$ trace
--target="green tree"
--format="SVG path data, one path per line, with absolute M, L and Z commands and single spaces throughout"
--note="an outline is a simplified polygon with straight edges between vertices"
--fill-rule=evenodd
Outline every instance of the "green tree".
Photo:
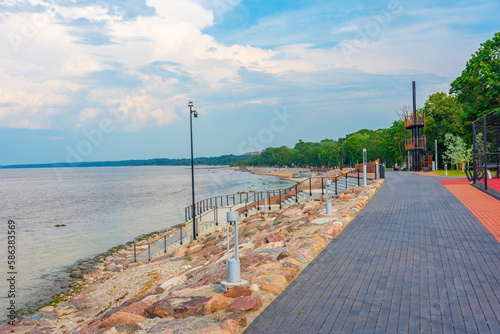
M 275 150 L 275 159 L 277 164 L 281 166 L 285 166 L 291 164 L 290 159 L 291 155 L 290 151 L 292 150 L 285 146 L 281 146 Z
M 442 156 L 443 160 L 448 162 L 453 165 L 455 165 L 458 170 L 460 165 L 462 170 L 464 172 L 466 163 L 468 164 L 471 158 L 472 154 L 471 148 L 468 148 L 466 144 L 462 138 L 454 135 L 450 133 L 445 133 L 445 142 L 446 150 Z
M 463 120 L 464 116 L 464 111 L 456 96 L 448 95 L 444 92 L 440 92 L 430 95 L 422 110 L 426 115 L 426 126 L 423 130 L 424 135 L 426 135 L 428 143 L 428 147 L 431 148 L 429 153 L 434 154 L 434 140 L 438 139 L 438 156 L 442 155 L 445 150 L 445 134 L 450 133 L 463 138 L 470 144 L 473 138 L 470 135 L 470 131 L 466 131 Z
M 348 137 L 344 143 L 344 147 L 345 161 L 348 164 L 352 166 L 357 163 L 362 162 L 363 158 L 362 153 L 362 149 L 367 147 L 368 141 L 370 137 L 369 130 L 363 129 L 354 134 L 348 135 Z
M 451 84 L 450 94 L 456 94 L 459 102 L 465 105 L 466 119 L 470 122 L 475 120 L 480 116 L 496 108 L 500 107 L 500 32 L 497 32 L 492 39 L 482 43 L 479 49 L 467 63 L 465 68 L 460 76 L 454 80 Z
M 405 150 L 405 139 L 410 137 L 410 131 L 405 129 L 404 122 L 400 120 L 395 120 L 390 128 L 381 130 L 379 146 L 379 156 L 382 161 L 386 161 L 391 165 L 395 163 L 401 164 L 403 163 L 406 151 Z

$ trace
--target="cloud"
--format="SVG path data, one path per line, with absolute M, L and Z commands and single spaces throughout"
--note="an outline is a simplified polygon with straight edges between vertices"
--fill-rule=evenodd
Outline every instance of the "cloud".
M 0 71 L 0 82 L 5 83 L 0 86 L 0 121 L 1 126 L 5 127 L 35 129 L 42 129 L 57 128 L 60 123 L 59 118 L 65 117 L 64 110 L 71 103 L 70 96 L 80 89 L 81 86 L 72 82 L 58 79 L 50 79 L 39 81 L 29 80 L 10 75 Z
M 61 71 L 68 74 L 80 76 L 90 72 L 96 72 L 102 70 L 101 66 L 98 61 L 95 60 L 86 55 L 75 54 L 69 57 L 71 58 L 62 66 Z
M 338 3 L 315 1 L 300 3 L 265 2 L 266 10 L 258 10 L 259 2 L 246 3 L 238 0 L 177 0 L 56 2 L 39 0 L 21 1 L 8 0 L 0 4 L 0 43 L 7 46 L 0 50 L 0 127 L 39 129 L 68 129 L 73 131 L 94 126 L 103 118 L 111 118 L 117 132 L 143 132 L 166 127 L 176 130 L 186 116 L 186 103 L 193 99 L 198 110 L 214 128 L 230 120 L 258 130 L 260 123 L 276 106 L 286 106 L 300 115 L 322 115 L 321 125 L 312 116 L 304 117 L 291 134 L 318 128 L 314 135 L 331 132 L 330 126 L 336 119 L 353 115 L 367 124 L 375 126 L 373 115 L 389 111 L 388 115 L 375 120 L 381 124 L 393 118 L 392 111 L 408 100 L 406 84 L 416 79 L 425 87 L 419 97 L 436 90 L 444 90 L 452 78 L 458 75 L 469 57 L 496 27 L 497 4 L 486 0 L 474 5 L 390 1 L 401 6 L 393 8 L 386 3 L 366 2 Z M 348 123 L 353 133 L 361 125 Z M 377 111 L 366 111 L 363 106 L 368 104 Z M 244 12 L 245 22 L 237 22 Z M 346 130 L 339 124 L 337 131 Z

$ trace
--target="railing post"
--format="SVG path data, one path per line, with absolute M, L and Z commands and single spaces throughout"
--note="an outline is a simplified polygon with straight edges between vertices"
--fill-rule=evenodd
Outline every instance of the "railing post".
M 296 195 L 295 193 L 296 200 L 296 203 L 298 203 L 298 186 L 296 183 L 295 188 Z
M 499 128 L 497 125 L 496 130 L 496 158 L 497 168 L 496 175 L 497 179 L 500 178 L 500 159 L 499 142 Z
M 345 176 L 346 184 L 346 189 L 347 191 L 348 183 L 348 175 L 346 172 Z
M 137 262 L 136 253 L 136 246 L 134 243 L 134 262 Z
M 476 151 L 476 146 L 477 144 L 476 139 L 475 122 L 472 122 L 473 132 L 473 179 L 474 185 L 476 182 L 477 175 L 476 166 L 476 152 L 478 149 Z
M 337 182 L 338 178 L 336 176 L 335 181 L 335 195 L 337 195 Z
M 484 151 L 484 171 L 483 176 L 485 188 L 485 190 L 488 190 L 487 181 L 488 178 L 487 173 L 488 169 L 487 168 L 488 161 L 487 160 L 487 128 L 486 115 L 483 115 L 483 123 L 484 131 L 483 129 L 484 135 L 483 133 Z
M 248 194 L 247 192 L 247 197 L 245 203 L 245 217 L 248 217 Z
M 218 226 L 218 209 L 217 206 L 214 210 L 215 214 L 215 218 L 216 226 Z
M 269 193 L 268 191 L 268 196 L 269 208 L 267 209 L 271 210 L 271 198 L 269 197 Z
M 165 255 L 167 251 L 166 250 L 166 234 L 164 237 L 164 253 Z
M 324 178 L 321 178 L 321 182 L 322 196 L 324 195 Z
M 152 261 L 151 260 L 150 245 L 150 243 L 148 243 L 148 262 Z
M 180 227 L 180 245 L 184 244 L 183 243 L 183 242 L 182 239 L 183 241 L 182 230 L 182 224 Z
M 358 186 L 360 186 L 360 172 L 358 168 L 357 172 Z
M 280 205 L 279 203 L 279 208 L 282 209 L 281 194 L 281 188 L 279 191 L 279 199 Z
M 310 193 L 309 197 L 310 196 L 312 196 L 312 178 L 309 178 Z

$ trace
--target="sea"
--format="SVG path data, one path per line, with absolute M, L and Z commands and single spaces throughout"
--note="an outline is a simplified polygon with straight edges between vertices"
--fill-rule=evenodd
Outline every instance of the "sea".
M 140 235 L 166 229 L 184 222 L 184 208 L 191 204 L 191 168 L 187 166 L 144 166 L 140 167 L 109 167 L 0 169 L 0 274 L 0 323 L 6 323 L 9 305 L 14 300 L 16 309 L 30 309 L 49 301 L 54 294 L 59 293 L 60 287 L 68 281 L 70 268 L 79 261 L 99 255 L 113 247 L 133 240 Z M 294 184 L 278 177 L 258 175 L 245 172 L 207 166 L 195 168 L 195 191 L 196 201 L 219 195 L 225 195 L 253 189 L 257 191 L 285 188 Z M 11 241 L 15 255 L 9 247 L 8 233 L 11 229 L 15 231 L 15 244 Z M 15 260 L 14 267 L 9 267 L 9 261 Z

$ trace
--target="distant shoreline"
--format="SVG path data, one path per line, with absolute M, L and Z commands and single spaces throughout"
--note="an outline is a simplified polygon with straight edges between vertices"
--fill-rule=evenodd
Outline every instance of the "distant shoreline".
M 180 159 L 156 158 L 157 159 L 137 160 L 103 161 L 85 162 L 63 162 L 39 164 L 22 164 L 6 165 L 0 166 L 0 169 L 40 168 L 64 168 L 87 167 L 111 167 L 134 166 L 191 166 L 191 159 L 186 158 Z M 194 164 L 198 166 L 227 166 L 235 163 L 238 161 L 246 161 L 251 159 L 254 155 L 234 155 L 224 155 L 217 157 L 202 157 L 194 158 Z

